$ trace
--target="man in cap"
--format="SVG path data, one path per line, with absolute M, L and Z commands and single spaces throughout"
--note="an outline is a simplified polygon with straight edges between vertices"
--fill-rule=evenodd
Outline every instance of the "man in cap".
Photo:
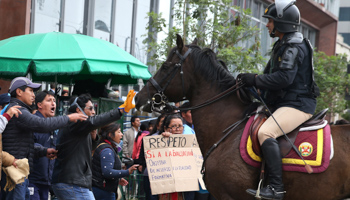
M 31 106 L 33 103 L 35 98 L 34 91 L 38 90 L 41 86 L 41 84 L 32 83 L 28 78 L 22 77 L 18 77 L 13 79 L 10 85 L 9 92 L 11 97 L 10 103 L 7 110 L 14 106 L 20 106 L 19 110 L 23 113 L 17 117 L 10 120 L 6 128 L 3 133 L 3 150 L 8 152 L 18 159 L 27 158 L 31 169 L 33 167 L 34 147 L 34 141 L 33 132 L 49 132 L 65 126 L 70 122 L 75 122 L 78 120 L 86 120 L 87 118 L 85 115 L 76 113 L 70 115 L 46 118 L 42 118 L 31 114 Z M 6 199 L 29 199 L 29 193 L 28 186 L 29 182 L 27 178 L 24 183 L 16 185 L 16 187 L 6 195 Z M 5 187 L 5 182 L 1 181 L 1 186 Z
M 274 107 L 273 115 L 279 124 L 277 124 L 271 116 L 267 119 L 258 132 L 258 137 L 261 147 L 263 156 L 266 162 L 266 166 L 268 173 L 269 185 L 261 189 L 260 196 L 264 199 L 283 199 L 285 193 L 282 178 L 282 163 L 280 150 L 276 138 L 283 135 L 282 129 L 286 133 L 288 133 L 310 118 L 311 118 L 316 108 L 316 98 L 319 94 L 319 89 L 314 81 L 313 62 L 312 64 L 313 49 L 310 43 L 298 30 L 300 23 L 300 14 L 298 9 L 295 4 L 295 0 L 279 0 L 268 6 L 263 17 L 268 19 L 267 27 L 271 37 L 278 37 L 279 39 L 274 45 L 272 50 L 270 59 L 264 71 L 264 74 L 260 75 L 250 73 L 240 74 L 240 77 L 245 86 L 250 87 L 254 86 L 260 90 L 261 96 L 267 104 Z M 252 189 L 247 189 L 248 194 L 255 195 L 257 191 Z

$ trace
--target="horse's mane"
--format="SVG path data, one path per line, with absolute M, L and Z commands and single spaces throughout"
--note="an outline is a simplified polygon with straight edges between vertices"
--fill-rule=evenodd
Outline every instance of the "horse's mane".
M 191 45 L 186 46 L 192 48 L 192 53 L 191 51 L 190 56 L 193 60 L 195 67 L 195 71 L 201 73 L 202 76 L 207 80 L 213 84 L 217 85 L 222 91 L 227 89 L 235 84 L 235 79 L 230 73 L 226 65 L 222 60 L 218 60 L 215 53 L 210 49 L 208 48 L 204 48 L 202 49 L 196 45 Z

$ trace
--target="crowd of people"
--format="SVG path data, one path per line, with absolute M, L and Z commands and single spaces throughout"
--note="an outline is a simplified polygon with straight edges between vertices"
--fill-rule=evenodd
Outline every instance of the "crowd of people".
M 139 191 L 144 198 L 140 199 L 153 200 L 183 199 L 190 200 L 213 200 L 215 199 L 208 191 L 201 188 L 199 191 L 179 192 L 168 194 L 152 195 L 152 192 L 149 179 L 145 156 L 142 137 L 161 135 L 164 137 L 168 137 L 174 134 L 195 134 L 194 128 L 192 120 L 191 110 L 184 110 L 182 111 L 176 111 L 171 114 L 162 114 L 157 117 L 156 121 L 150 121 L 147 123 L 140 123 L 140 119 L 136 116 L 131 117 L 131 128 L 124 134 L 123 152 L 123 156 L 133 155 L 132 156 L 134 163 L 138 164 L 137 173 L 143 177 L 143 181 L 138 185 L 142 187 Z M 178 106 L 181 108 L 190 108 L 190 102 L 185 102 L 181 105 Z M 125 138 L 129 138 L 126 140 L 131 142 L 126 142 Z
M 124 135 L 120 124 L 116 123 L 124 113 L 128 112 L 135 106 L 131 103 L 136 92 L 130 91 L 124 103 L 119 107 L 96 116 L 91 96 L 85 93 L 70 99 L 69 115 L 55 116 L 56 106 L 56 93 L 54 87 L 49 90 L 38 91 L 41 86 L 24 77 L 18 77 L 12 80 L 8 93 L 0 95 L 0 128 L 3 148 L 0 162 L 4 167 L 13 166 L 17 168 L 18 160 L 27 159 L 29 175 L 11 189 L 4 190 L 5 186 L 12 178 L 2 171 L 1 178 L 1 199 L 27 199 L 38 200 L 57 199 L 67 200 L 72 199 L 116 199 L 118 186 L 130 187 L 137 183 L 139 199 L 163 199 L 168 196 L 189 200 L 200 199 L 213 199 L 207 192 L 203 191 L 182 192 L 170 194 L 152 195 L 150 184 L 147 171 L 142 137 L 157 135 L 168 137 L 172 134 L 194 134 L 191 115 L 191 111 L 184 111 L 168 115 L 161 114 L 156 120 L 141 124 L 139 116 L 131 116 L 131 128 L 126 131 Z M 128 176 L 136 172 L 142 180 L 128 185 Z M 119 155 L 131 161 L 123 163 Z M 180 107 L 188 107 L 190 103 L 186 102 Z
M 134 90 L 130 91 L 124 104 L 108 112 L 96 116 L 91 98 L 89 94 L 83 94 L 77 97 L 72 98 L 70 104 L 70 114 L 62 116 L 55 116 L 56 100 L 54 91 L 43 91 L 34 93 L 40 89 L 41 84 L 33 83 L 28 78 L 22 77 L 18 77 L 12 80 L 9 89 L 9 93 L 3 94 L 0 97 L 1 110 L 2 114 L 0 118 L 0 128 L 2 139 L 2 154 L 1 159 L 4 167 L 11 166 L 17 167 L 18 161 L 23 159 L 27 160 L 27 167 L 30 175 L 10 189 L 4 190 L 5 186 L 10 182 L 12 177 L 8 177 L 3 171 L 1 175 L 1 199 L 48 199 L 50 189 L 58 199 L 95 199 L 95 193 L 92 189 L 93 182 L 92 173 L 92 150 L 93 143 L 105 142 L 111 140 L 117 142 L 121 136 L 117 134 L 117 131 L 97 136 L 95 130 L 110 124 L 121 118 L 122 114 L 129 112 L 134 106 L 131 102 L 135 94 Z M 125 180 L 121 179 L 118 171 L 118 176 L 112 177 L 123 184 L 126 184 Z M 137 169 L 134 166 L 130 171 Z M 119 163 L 117 160 L 111 162 Z M 118 169 L 119 165 L 115 164 Z M 124 172 L 122 176 L 126 176 Z

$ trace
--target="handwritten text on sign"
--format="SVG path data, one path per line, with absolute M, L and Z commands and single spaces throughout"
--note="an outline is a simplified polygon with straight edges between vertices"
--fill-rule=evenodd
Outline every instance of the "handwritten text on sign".
M 198 179 L 201 178 L 198 167 L 198 157 L 202 158 L 201 155 L 197 157 L 199 149 L 195 135 L 173 135 L 169 137 L 157 136 L 151 136 L 143 138 L 147 166 L 152 192 L 152 194 L 158 194 L 175 192 L 186 191 L 195 191 L 199 190 L 198 183 Z

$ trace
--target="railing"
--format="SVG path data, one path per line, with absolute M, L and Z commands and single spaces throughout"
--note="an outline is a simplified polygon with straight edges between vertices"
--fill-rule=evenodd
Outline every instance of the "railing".
M 120 199 L 123 200 L 143 200 L 145 199 L 145 195 L 143 187 L 143 174 L 136 171 L 135 171 L 127 177 L 125 178 L 129 183 L 129 184 L 125 186 L 120 186 L 119 184 L 119 188 L 120 190 L 122 195 Z
M 133 115 L 125 115 L 124 119 L 124 123 L 123 124 L 124 130 L 126 130 L 130 128 L 131 128 L 131 124 L 130 119 L 132 116 Z M 157 118 L 157 117 L 141 116 L 136 116 L 141 119 L 143 118 L 145 119 L 139 121 L 142 123 L 143 122 L 148 122 L 154 120 L 158 119 Z M 128 119 L 130 120 L 125 120 Z

